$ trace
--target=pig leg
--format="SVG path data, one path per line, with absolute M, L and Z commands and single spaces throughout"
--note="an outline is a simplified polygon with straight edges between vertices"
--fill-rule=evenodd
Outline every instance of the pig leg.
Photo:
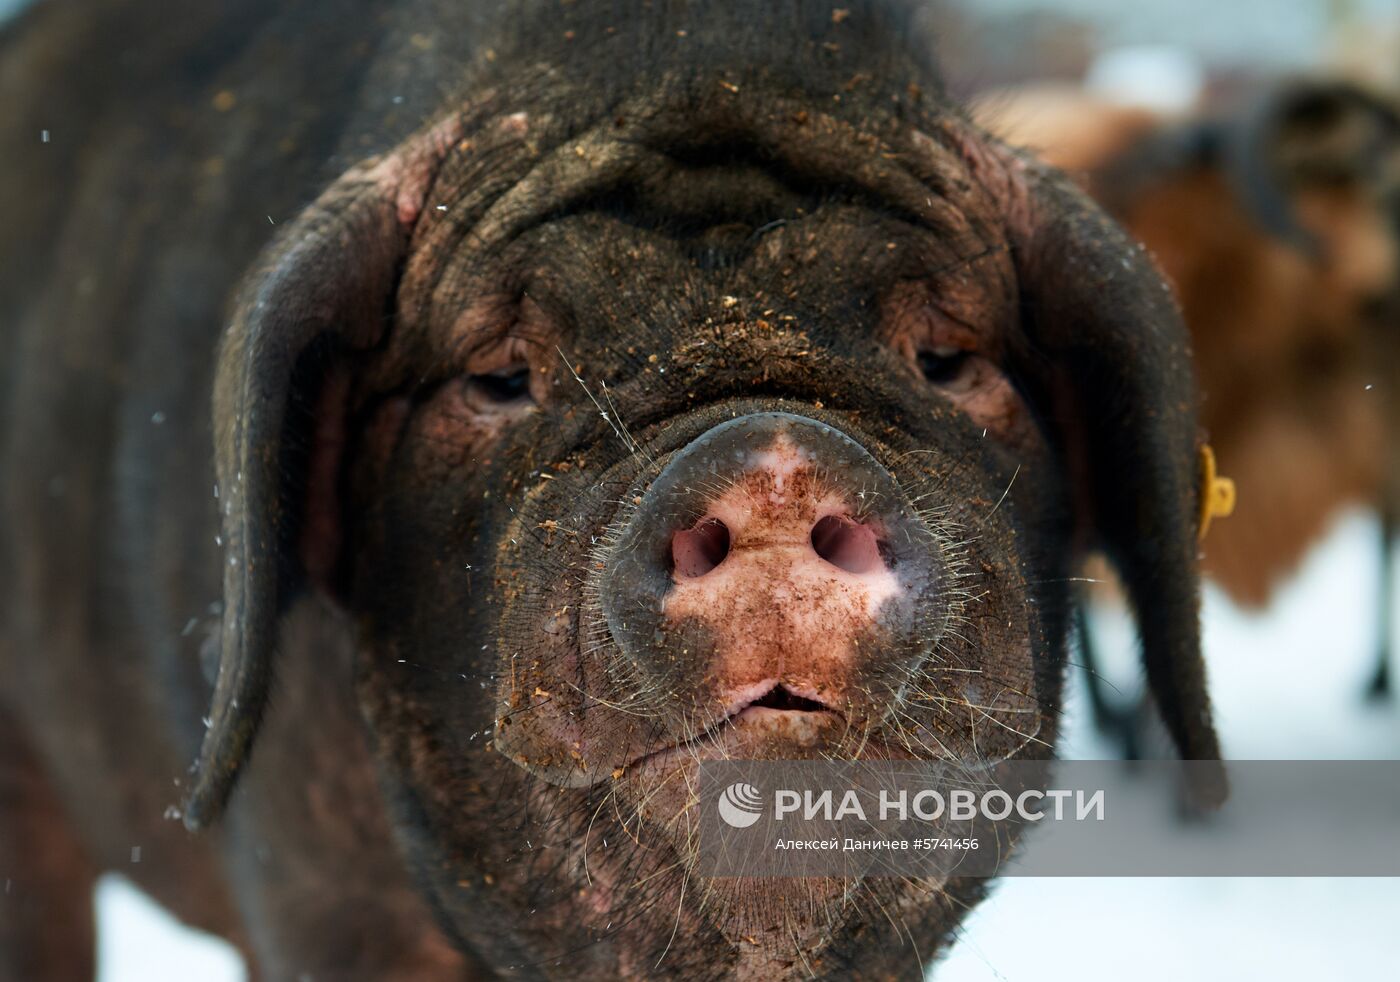
M 1378 615 L 1378 653 L 1376 666 L 1367 691 L 1369 697 L 1376 700 L 1387 699 L 1391 693 L 1390 667 L 1393 626 L 1390 606 L 1394 583 L 1393 558 L 1396 517 L 1394 507 L 1388 504 L 1382 507 L 1380 529 L 1381 558 L 1380 577 L 1380 599 Z
M 0 980 L 80 980 L 93 978 L 95 969 L 95 921 L 93 898 L 95 872 L 72 831 L 63 808 L 18 722 L 0 705 Z

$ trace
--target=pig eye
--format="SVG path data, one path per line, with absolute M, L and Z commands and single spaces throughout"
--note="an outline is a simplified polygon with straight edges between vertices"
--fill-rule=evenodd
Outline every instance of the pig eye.
M 919 366 L 925 377 L 930 383 L 941 386 L 948 386 L 959 382 L 970 367 L 971 353 L 963 349 L 937 347 L 920 351 L 917 356 Z
M 498 372 L 470 375 L 469 380 L 471 384 L 487 401 L 502 404 L 511 403 L 530 397 L 530 371 L 528 366 L 510 366 Z

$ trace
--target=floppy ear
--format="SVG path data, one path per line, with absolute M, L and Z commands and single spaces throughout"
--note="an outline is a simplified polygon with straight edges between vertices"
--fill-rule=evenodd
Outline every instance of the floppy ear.
M 1197 538 L 1202 506 L 1195 387 L 1188 336 L 1168 288 L 1144 252 L 1066 180 L 1026 160 L 1011 161 L 1019 203 L 1011 208 L 1010 237 L 1022 294 L 1022 318 L 1027 343 L 1011 368 L 1024 381 L 1069 466 L 1081 512 L 1083 546 L 1101 548 L 1119 571 L 1137 617 L 1148 685 L 1182 758 L 1217 762 L 1215 767 L 1192 767 L 1193 796 L 1207 808 L 1224 800 L 1227 786 L 1211 715 L 1199 640 Z
M 1379 171 L 1394 159 L 1400 143 L 1400 109 L 1377 95 L 1349 82 L 1298 81 L 1272 90 L 1256 100 L 1224 140 L 1224 163 L 1227 176 L 1251 216 L 1270 234 L 1314 255 L 1320 246 L 1294 215 L 1293 194 L 1309 185 L 1380 182 L 1386 177 Z
M 219 668 L 207 730 L 184 811 L 185 825 L 195 830 L 219 816 L 250 749 L 267 700 L 280 617 L 306 576 L 294 544 L 305 511 L 306 449 L 311 443 L 312 407 L 318 399 L 329 354 L 373 347 L 385 334 L 397 280 L 410 237 L 436 167 L 457 136 L 455 118 L 411 139 L 388 156 L 363 163 L 342 176 L 276 238 L 242 288 L 219 355 L 214 396 L 217 480 L 225 555 L 223 614 Z

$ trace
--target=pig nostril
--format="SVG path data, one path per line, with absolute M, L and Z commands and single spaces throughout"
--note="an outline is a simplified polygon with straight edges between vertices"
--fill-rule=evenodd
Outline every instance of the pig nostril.
M 727 526 L 719 519 L 706 519 L 691 529 L 676 533 L 672 541 L 673 570 L 677 576 L 691 578 L 703 576 L 721 564 L 729 553 L 730 545 L 730 535 Z
M 811 543 L 818 556 L 827 562 L 850 573 L 861 574 L 878 568 L 884 564 L 879 542 L 872 528 L 831 514 L 819 520 L 811 529 Z

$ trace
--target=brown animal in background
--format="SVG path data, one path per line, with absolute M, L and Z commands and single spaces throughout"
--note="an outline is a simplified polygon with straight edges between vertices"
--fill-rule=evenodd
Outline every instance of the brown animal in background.
M 1224 469 L 1237 483 L 1241 507 L 1229 521 L 1213 527 L 1203 566 L 1238 603 L 1261 606 L 1343 506 L 1357 502 L 1374 504 L 1382 514 L 1385 594 L 1389 598 L 1389 558 L 1400 485 L 1400 170 L 1400 116 L 1392 102 L 1347 82 L 1305 81 L 1279 85 L 1230 110 L 1174 120 L 1148 110 L 1101 102 L 1070 88 L 1046 88 L 985 96 L 979 115 L 994 131 L 1069 171 L 1149 248 L 1176 288 L 1190 330 L 1203 396 L 1203 420 Z M 1381 605 L 1381 652 L 1373 690 L 1387 689 L 1388 600 Z

